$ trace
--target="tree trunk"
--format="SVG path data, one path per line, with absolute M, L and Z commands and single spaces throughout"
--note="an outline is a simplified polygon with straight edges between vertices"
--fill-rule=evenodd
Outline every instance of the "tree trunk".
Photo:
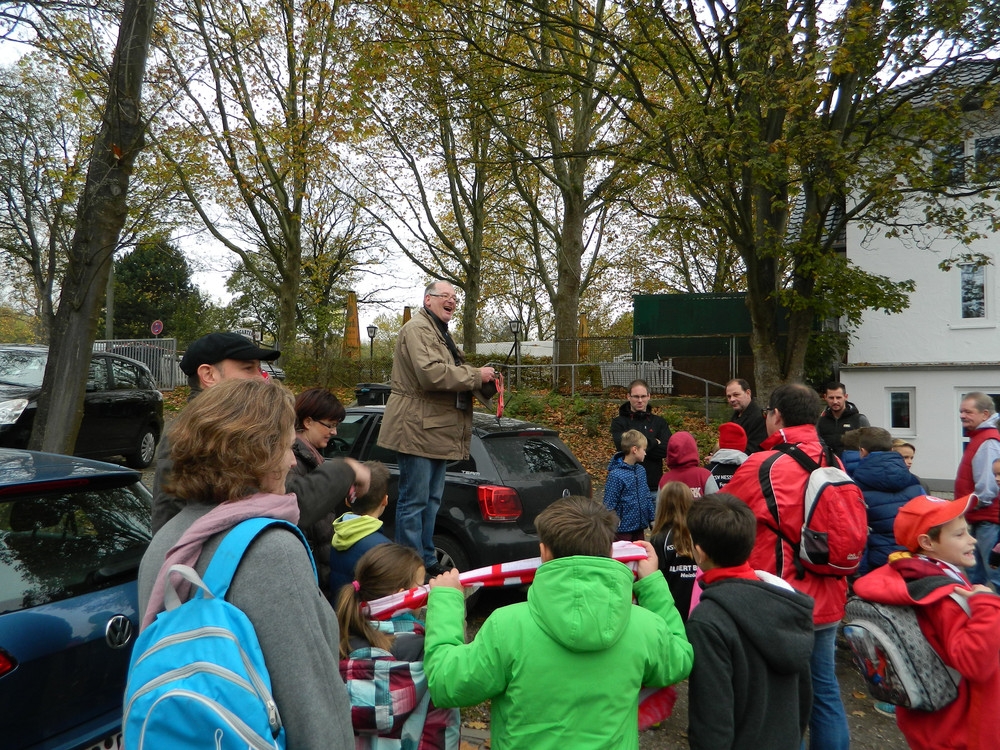
M 72 452 L 82 416 L 85 388 L 100 306 L 103 299 L 113 256 L 127 213 L 126 197 L 134 162 L 144 143 L 144 124 L 140 112 L 142 85 L 155 10 L 155 0 L 125 0 L 112 64 L 109 91 L 101 126 L 90 159 L 85 188 L 79 202 L 77 223 L 53 328 L 43 385 L 29 447 L 54 452 Z
M 583 237 L 585 209 L 583 205 L 582 190 L 575 194 L 571 191 L 563 190 L 564 219 L 560 239 L 557 263 L 557 290 L 554 302 L 555 334 L 558 349 L 556 363 L 560 365 L 569 365 L 576 362 L 577 347 L 569 343 L 577 338 L 582 268 L 581 264 L 584 248 Z M 566 367 L 559 367 L 558 379 L 561 385 L 569 383 L 570 373 Z

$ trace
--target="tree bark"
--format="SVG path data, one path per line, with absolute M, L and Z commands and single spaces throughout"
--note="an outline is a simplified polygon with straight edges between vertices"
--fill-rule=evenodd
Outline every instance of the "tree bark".
M 127 213 L 127 193 L 134 162 L 144 144 L 145 125 L 140 112 L 142 86 L 155 11 L 155 0 L 125 0 L 111 70 L 109 93 L 101 125 L 90 159 L 86 183 L 77 211 L 78 217 L 52 333 L 43 385 L 29 447 L 52 452 L 68 453 L 73 450 L 82 417 L 85 388 L 99 313 L 113 257 Z

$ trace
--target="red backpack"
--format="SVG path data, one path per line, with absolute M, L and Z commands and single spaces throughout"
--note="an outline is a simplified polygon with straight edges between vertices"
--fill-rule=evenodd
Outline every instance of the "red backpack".
M 764 497 L 775 524 L 771 529 L 792 548 L 797 579 L 804 578 L 806 571 L 819 575 L 842 577 L 852 574 L 857 570 L 866 547 L 868 532 L 866 508 L 862 491 L 840 466 L 831 449 L 827 446 L 824 453 L 826 466 L 815 462 L 797 445 L 779 444 L 774 449 L 780 452 L 762 463 L 759 475 Z M 780 514 L 769 476 L 771 466 L 782 454 L 792 457 L 809 475 L 803 498 L 803 523 L 798 540 L 790 538 L 780 530 Z M 778 576 L 782 575 L 783 555 L 779 555 L 777 561 Z

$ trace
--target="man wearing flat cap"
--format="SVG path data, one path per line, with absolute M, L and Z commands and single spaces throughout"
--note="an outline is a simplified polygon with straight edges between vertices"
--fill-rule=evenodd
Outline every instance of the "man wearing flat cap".
M 187 375 L 191 391 L 189 401 L 205 390 L 225 380 L 262 378 L 259 361 L 272 361 L 280 357 L 280 351 L 260 348 L 241 334 L 230 332 L 215 332 L 199 338 L 190 344 L 180 362 L 180 368 Z M 369 479 L 369 471 L 364 465 L 350 458 L 325 461 L 315 471 L 303 476 L 287 475 L 286 492 L 296 494 L 300 510 L 299 527 L 306 529 L 332 512 L 347 495 L 353 483 L 366 489 Z M 168 433 L 159 443 L 153 489 L 152 514 L 152 530 L 154 534 L 182 509 L 184 501 L 164 491 L 163 485 L 172 468 Z

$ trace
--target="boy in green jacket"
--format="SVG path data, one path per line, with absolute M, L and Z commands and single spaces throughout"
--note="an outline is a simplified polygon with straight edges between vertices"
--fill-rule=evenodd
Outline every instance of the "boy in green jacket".
M 491 699 L 491 746 L 497 750 L 530 749 L 623 750 L 638 749 L 638 696 L 640 688 L 669 686 L 687 677 L 692 667 L 692 649 L 651 545 L 640 541 L 649 557 L 638 564 L 638 581 L 627 566 L 610 558 L 618 518 L 590 497 L 570 497 L 557 500 L 536 518 L 542 563 L 528 592 L 528 601 L 498 609 L 487 619 L 471 644 L 464 644 L 464 597 L 456 570 L 430 580 L 425 649 L 425 668 L 432 700 L 439 707 L 467 706 Z M 634 593 L 640 606 L 631 604 Z

